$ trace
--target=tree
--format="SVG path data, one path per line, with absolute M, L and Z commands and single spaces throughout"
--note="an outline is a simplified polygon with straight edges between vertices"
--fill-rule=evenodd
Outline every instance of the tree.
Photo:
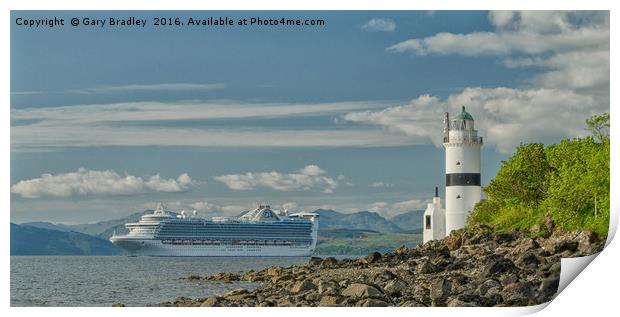
M 602 143 L 605 138 L 609 138 L 610 118 L 610 113 L 604 113 L 599 115 L 594 115 L 587 119 L 586 118 L 587 130 L 591 131 L 594 137 Z
M 509 203 L 515 203 L 531 205 L 536 205 L 544 198 L 547 191 L 548 183 L 548 176 L 551 169 L 546 156 L 544 145 L 541 143 L 529 143 L 531 144 L 520 145 L 513 156 L 503 163 L 495 178 L 485 187 L 485 191 L 491 199 L 500 201 L 502 204 Z
M 529 229 L 534 225 L 542 222 L 546 214 L 550 213 L 558 226 L 569 230 L 584 229 L 592 230 L 601 237 L 605 237 L 608 233 L 610 214 L 610 140 L 608 132 L 610 125 L 610 117 L 608 113 L 593 116 L 586 120 L 587 128 L 593 135 L 585 138 L 567 139 L 547 147 L 540 143 L 520 145 L 513 156 L 503 162 L 496 176 L 485 189 L 489 199 L 478 202 L 469 218 L 470 223 L 480 223 L 493 226 L 500 231 L 507 231 L 517 228 Z
M 602 143 L 595 142 L 592 137 L 582 139 L 564 140 L 558 144 L 548 147 L 547 153 L 550 164 L 554 167 L 554 171 L 551 175 L 548 195 L 543 204 L 544 208 L 552 212 L 554 219 L 569 229 L 589 228 L 602 235 L 606 235 L 609 218 L 610 174 L 609 156 L 610 152 L 610 141 L 608 137 L 602 139 Z M 595 215 L 595 204 L 598 211 Z

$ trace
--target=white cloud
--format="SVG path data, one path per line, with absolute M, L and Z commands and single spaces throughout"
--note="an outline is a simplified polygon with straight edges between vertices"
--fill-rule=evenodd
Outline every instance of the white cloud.
M 423 95 L 405 105 L 392 107 L 379 111 L 352 112 L 343 117 L 348 121 L 382 126 L 391 130 L 399 131 L 421 142 L 432 142 L 439 146 L 442 141 L 442 116 L 444 111 L 456 112 L 463 105 L 467 105 L 467 109 L 474 117 L 477 129 L 481 131 L 486 143 L 497 147 L 501 152 L 512 152 L 520 142 L 552 142 L 564 137 L 576 137 L 586 135 L 585 119 L 595 113 L 600 113 L 609 109 L 605 100 L 589 95 L 580 94 L 570 90 L 546 89 L 517 89 L 500 87 L 498 88 L 468 88 L 443 100 L 433 96 Z
M 59 123 L 68 124 L 103 124 L 113 122 L 117 123 L 132 122 L 142 122 L 166 120 L 170 121 L 179 120 L 250 118 L 265 118 L 284 117 L 296 115 L 314 115 L 336 113 L 358 109 L 379 107 L 385 103 L 373 102 L 343 102 L 311 104 L 238 103 L 231 102 L 184 102 L 135 102 L 108 104 L 80 105 L 68 106 L 11 109 L 11 119 L 32 119 L 41 120 L 47 125 Z
M 187 206 L 194 210 L 196 210 L 199 212 L 213 213 L 221 210 L 221 208 L 219 205 L 205 201 L 199 201 L 188 204 Z
M 369 211 L 376 212 L 380 213 L 385 211 L 389 208 L 389 204 L 386 202 L 376 202 L 372 204 L 370 209 L 369 210 Z
M 183 204 L 179 203 L 177 208 L 180 209 L 185 205 L 185 209 L 192 210 L 196 210 L 201 217 L 218 216 L 236 216 L 245 211 L 255 208 L 256 204 L 234 204 L 216 203 L 208 201 L 197 201 Z M 288 209 L 289 212 L 294 212 L 298 210 L 298 204 L 295 202 L 287 202 L 277 206 L 272 205 L 273 210 L 281 210 Z
M 505 56 L 503 64 L 510 68 L 523 67 L 539 67 L 546 71 L 530 79 L 529 83 L 537 87 L 565 89 L 584 89 L 609 90 L 610 67 L 609 48 L 610 40 L 609 13 L 605 11 L 590 12 L 586 11 L 491 11 L 488 19 L 497 29 L 493 32 L 475 32 L 467 34 L 440 33 L 424 38 L 410 39 L 391 46 L 388 50 L 396 52 L 412 51 L 419 55 L 434 54 L 446 55 L 451 54 L 468 56 L 487 55 Z
M 427 201 L 415 199 L 410 200 L 393 203 L 392 204 L 385 202 L 376 202 L 371 205 L 370 211 L 376 212 L 382 215 L 383 217 L 390 218 L 394 216 L 408 211 L 424 209 L 426 207 Z
M 106 85 L 99 86 L 67 90 L 63 92 L 79 94 L 104 93 L 118 93 L 141 92 L 177 92 L 200 91 L 206 91 L 224 89 L 228 86 L 222 83 L 203 83 L 199 84 L 191 83 L 160 83 L 158 84 L 134 84 L 115 86 L 104 86 Z
M 348 102 L 313 104 L 254 104 L 225 102 L 205 103 L 184 102 L 174 103 L 148 102 L 132 102 L 115 104 L 16 109 L 11 109 L 11 119 L 31 123 L 11 126 L 11 143 L 14 149 L 38 147 L 71 146 L 106 146 L 110 145 L 127 146 L 153 145 L 206 146 L 353 146 L 394 145 L 407 144 L 407 139 L 384 132 L 355 129 L 291 129 L 285 130 L 268 127 L 245 128 L 241 129 L 237 127 L 225 128 L 212 127 L 207 124 L 203 126 L 186 126 L 183 120 L 199 120 L 239 118 L 271 118 L 278 117 L 339 114 L 362 109 L 376 109 L 387 105 L 381 102 Z M 162 121 L 166 122 L 166 126 L 161 126 Z
M 411 200 L 403 201 L 392 204 L 391 208 L 394 210 L 395 214 L 413 210 L 418 210 L 423 209 L 425 208 L 428 201 L 416 199 Z
M 371 187 L 379 188 L 383 187 L 387 187 L 387 188 L 395 186 L 394 185 L 394 184 L 382 182 L 383 181 L 378 181 L 380 182 L 375 182 L 371 184 Z
M 394 20 L 385 18 L 372 18 L 363 25 L 362 25 L 361 29 L 363 30 L 372 31 L 378 31 L 391 32 L 395 30 L 396 28 L 396 24 Z
M 63 197 L 97 195 L 129 195 L 148 192 L 167 192 L 171 193 L 187 191 L 192 184 L 192 180 L 186 173 L 182 174 L 176 179 L 164 179 L 158 174 L 146 179 L 127 174 L 122 176 L 115 172 L 110 170 L 101 171 L 89 170 L 81 168 L 75 172 L 63 173 L 54 175 L 50 174 L 43 174 L 38 178 L 20 181 L 11 187 L 11 193 L 17 194 L 25 198 L 54 197 Z
M 501 55 L 515 53 L 538 54 L 550 52 L 558 52 L 582 49 L 592 49 L 609 48 L 609 21 L 607 12 L 601 12 L 597 14 L 585 13 L 581 14 L 564 11 L 559 12 L 529 11 L 522 12 L 510 12 L 490 13 L 489 18 L 496 27 L 496 32 L 475 32 L 467 34 L 458 34 L 443 32 L 424 38 L 409 39 L 389 47 L 388 51 L 403 52 L 412 51 L 419 55 L 436 54 L 456 54 L 468 56 L 479 55 Z
M 551 88 L 562 88 L 567 89 L 572 88 L 576 90 L 608 90 L 610 82 L 610 61 L 609 50 L 585 50 L 583 51 L 576 51 L 559 53 L 547 58 L 538 57 L 520 58 L 513 59 L 509 58 L 504 60 L 504 65 L 511 68 L 524 67 L 540 67 L 546 69 L 547 71 L 533 78 L 532 83 L 539 86 Z
M 282 205 L 282 209 L 285 209 L 289 211 L 294 211 L 298 208 L 298 204 L 294 202 L 288 202 L 283 204 Z
M 233 190 L 239 191 L 244 190 L 251 190 L 260 187 L 269 188 L 280 191 L 314 191 L 319 190 L 326 193 L 332 193 L 334 189 L 338 187 L 338 182 L 328 175 L 326 171 L 315 165 L 308 165 L 298 171 L 293 173 L 281 173 L 276 171 L 255 173 L 251 172 L 243 174 L 234 174 L 215 176 L 214 179 L 223 183 L 228 187 Z
M 536 67 L 543 70 L 524 80 L 526 86 L 517 88 L 503 87 L 488 88 L 468 87 L 443 99 L 429 95 L 422 95 L 405 105 L 395 106 L 380 110 L 354 111 L 342 117 L 348 121 L 381 126 L 390 131 L 400 132 L 420 142 L 431 141 L 437 145 L 441 144 L 442 116 L 445 111 L 455 112 L 465 104 L 476 120 L 476 125 L 488 144 L 495 145 L 501 152 L 511 152 L 518 143 L 535 141 L 555 142 L 562 138 L 583 136 L 588 133 L 584 130 L 585 119 L 594 114 L 609 111 L 609 12 L 530 11 L 516 12 L 499 11 L 489 13 L 489 20 L 496 28 L 494 32 L 475 32 L 467 34 L 440 33 L 424 38 L 410 39 L 391 46 L 387 49 L 394 52 L 413 52 L 419 55 L 436 54 L 444 55 L 453 54 L 467 56 L 491 55 L 502 56 L 505 67 L 514 68 Z

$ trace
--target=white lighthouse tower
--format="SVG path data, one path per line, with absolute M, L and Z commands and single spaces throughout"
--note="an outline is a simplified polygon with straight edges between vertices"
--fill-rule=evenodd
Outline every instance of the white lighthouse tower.
M 449 113 L 445 113 L 443 144 L 445 148 L 446 195 L 445 200 L 445 231 L 446 237 L 453 230 L 463 228 L 466 224 L 467 218 L 476 203 L 481 200 L 480 155 L 480 150 L 483 142 L 475 130 L 473 117 L 467 112 L 464 105 L 461 111 L 450 121 Z

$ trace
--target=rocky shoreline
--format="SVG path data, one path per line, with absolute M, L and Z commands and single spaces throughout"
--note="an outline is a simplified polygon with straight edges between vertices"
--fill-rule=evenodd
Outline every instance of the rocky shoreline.
M 494 234 L 489 227 L 482 226 L 454 232 L 443 240 L 429 242 L 414 248 L 400 247 L 393 252 L 381 254 L 376 252 L 360 259 L 311 258 L 306 264 L 287 267 L 270 267 L 262 270 L 237 273 L 225 272 L 210 276 L 191 276 L 184 279 L 232 283 L 236 281 L 246 281 L 260 283 L 257 289 L 236 289 L 220 296 L 199 299 L 179 298 L 173 301 L 161 303 L 153 306 L 222 306 L 226 307 L 249 306 L 269 307 L 274 306 L 523 306 L 540 304 L 551 300 L 555 296 L 559 282 L 561 258 L 585 256 L 602 250 L 605 241 L 591 232 L 583 231 L 570 232 L 553 228 L 552 221 L 534 229 L 539 231 L 538 238 L 530 238 L 526 232 L 516 230 L 509 233 Z

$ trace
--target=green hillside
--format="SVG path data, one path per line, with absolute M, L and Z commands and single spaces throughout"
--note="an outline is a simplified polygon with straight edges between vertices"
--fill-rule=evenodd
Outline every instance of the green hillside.
M 315 253 L 319 255 L 358 255 L 367 254 L 373 252 L 390 252 L 402 245 L 410 247 L 414 247 L 422 242 L 422 234 L 418 233 L 386 233 L 384 234 L 374 234 L 365 236 L 362 238 L 338 238 L 322 242 L 318 244 Z

